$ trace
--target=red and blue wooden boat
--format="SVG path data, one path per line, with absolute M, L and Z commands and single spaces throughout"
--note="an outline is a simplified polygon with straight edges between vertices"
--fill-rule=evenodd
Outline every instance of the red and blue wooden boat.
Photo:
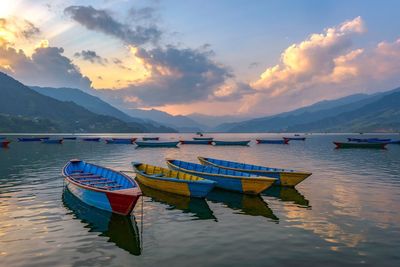
M 181 140 L 180 142 L 181 144 L 185 144 L 202 145 L 210 145 L 212 144 L 212 140 Z
M 46 139 L 41 141 L 43 142 L 41 143 L 48 144 L 61 144 L 63 143 L 63 139 Z
M 159 190 L 184 196 L 202 198 L 206 197 L 209 192 L 213 189 L 216 183 L 213 181 L 209 180 L 196 176 L 185 173 L 147 164 L 138 163 L 132 162 L 132 165 L 136 173 L 136 178 L 140 183 L 152 188 Z
M 130 215 L 138 200 L 141 195 L 141 191 L 136 182 L 128 176 L 120 172 L 107 168 L 92 164 L 79 160 L 70 160 L 64 167 L 62 171 L 65 178 L 67 188 L 74 195 L 87 204 L 108 211 L 124 215 Z
M 206 166 L 190 162 L 181 161 L 179 160 L 167 159 L 167 164 L 170 169 L 179 171 L 183 172 L 203 178 L 209 180 L 215 181 L 217 187 L 227 190 L 234 191 L 247 194 L 253 194 L 255 195 L 260 193 L 272 185 L 276 180 L 275 178 L 263 177 L 253 175 L 246 173 L 223 169 L 211 166 Z
M 336 148 L 361 148 L 380 149 L 385 149 L 385 148 L 388 143 L 378 142 L 373 142 L 375 143 L 369 142 L 333 142 L 336 146 Z
M 211 166 L 228 170 L 241 172 L 248 173 L 252 175 L 262 176 L 276 178 L 275 185 L 281 186 L 285 186 L 294 187 L 312 174 L 313 173 L 308 172 L 304 172 L 288 169 L 274 168 L 243 163 L 212 158 L 198 157 L 200 163 L 207 166 Z
M 216 146 L 248 146 L 251 141 L 250 140 L 240 141 L 215 141 L 217 140 L 213 141 L 213 145 Z
M 37 137 L 31 137 L 27 138 L 17 138 L 18 142 L 40 142 L 45 138 Z
M 155 141 L 159 140 L 159 137 L 142 137 L 142 140 L 145 141 Z
M 280 140 L 272 139 L 256 139 L 257 144 L 288 144 L 289 142 L 289 140 L 287 139 Z
M 292 140 L 297 141 L 304 141 L 307 139 L 304 137 L 283 137 L 284 140 L 288 140 L 288 141 Z
M 101 138 L 96 138 L 98 137 L 94 138 L 92 137 L 90 138 L 82 138 L 83 141 L 94 142 L 99 142 Z
M 211 141 L 214 139 L 211 137 L 193 137 L 193 140 L 202 141 Z
M 174 148 L 178 147 L 179 141 L 135 141 L 135 144 L 139 147 L 176 147 Z
M 9 146 L 10 142 L 11 141 L 5 140 L 1 141 L 0 140 L 1 146 L 1 147 L 6 148 Z
M 112 139 L 107 139 L 104 141 L 108 144 L 133 144 L 133 142 L 137 139 L 133 138 L 128 138 L 130 139 L 124 138 L 126 139 L 120 138 L 114 138 Z

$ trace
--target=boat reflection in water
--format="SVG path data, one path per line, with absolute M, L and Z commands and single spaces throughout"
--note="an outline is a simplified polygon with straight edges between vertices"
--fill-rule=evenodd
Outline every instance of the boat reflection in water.
M 300 207 L 309 208 L 311 207 L 308 200 L 296 189 L 291 187 L 285 187 L 273 186 L 262 192 L 263 197 L 264 196 L 274 197 L 284 202 L 291 202 L 295 204 Z
M 146 186 L 138 182 L 142 191 L 143 195 L 151 198 L 151 201 L 169 205 L 169 209 L 173 210 L 175 209 L 183 211 L 183 213 L 189 213 L 193 214 L 194 220 L 207 220 L 211 219 L 216 221 L 217 220 L 212 211 L 205 200 L 200 198 L 192 198 L 174 194 L 157 190 Z
M 223 203 L 228 207 L 234 210 L 239 210 L 238 214 L 243 214 L 253 216 L 261 216 L 269 219 L 273 221 L 278 222 L 279 218 L 275 215 L 266 202 L 258 195 L 254 195 L 242 194 L 228 191 L 220 189 L 214 189 L 207 195 L 206 199 L 211 201 L 215 203 Z
M 112 242 L 118 247 L 134 255 L 141 255 L 141 248 L 139 232 L 135 219 L 128 216 L 124 216 L 98 209 L 90 206 L 84 203 L 77 198 L 66 188 L 63 193 L 63 203 L 66 208 L 70 210 L 75 217 L 83 222 L 90 228 L 90 232 L 98 232 L 102 234 L 100 236 L 110 237 L 109 238 L 108 242 Z

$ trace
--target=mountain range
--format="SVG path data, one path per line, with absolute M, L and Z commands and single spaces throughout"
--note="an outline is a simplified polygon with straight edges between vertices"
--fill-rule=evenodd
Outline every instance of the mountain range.
M 236 123 L 226 123 L 218 126 L 213 130 L 221 132 L 368 132 L 391 132 L 400 130 L 400 116 L 397 115 L 400 110 L 400 101 L 399 97 L 400 87 L 393 90 L 369 95 L 367 94 L 357 94 L 333 100 L 319 102 L 310 106 L 271 116 L 248 120 Z
M 389 132 L 400 131 L 400 88 L 384 92 L 372 94 L 356 94 L 333 100 L 326 100 L 291 111 L 269 116 L 253 119 L 235 116 L 210 116 L 201 114 L 179 115 L 175 116 L 159 110 L 124 109 L 112 106 L 96 94 L 95 89 L 92 94 L 72 88 L 28 87 L 0 71 L 0 132 L 178 132 L 195 132 L 199 131 L 218 132 L 361 132 Z

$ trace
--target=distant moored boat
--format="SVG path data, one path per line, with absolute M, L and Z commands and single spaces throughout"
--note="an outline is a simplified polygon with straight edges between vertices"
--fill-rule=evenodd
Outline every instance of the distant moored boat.
M 211 141 L 214 139 L 211 137 L 193 137 L 193 140 L 202 141 Z
M 297 141 L 304 141 L 307 139 L 304 137 L 283 137 L 284 140 L 288 140 L 288 141 L 292 140 Z
M 256 140 L 257 144 L 288 144 L 289 142 L 289 140 L 287 139 L 278 140 L 272 139 L 258 139 Z
M 6 140 L 2 140 L 1 142 L 0 140 L 1 146 L 1 147 L 6 148 L 7 148 L 10 143 L 10 141 Z
M 17 138 L 18 142 L 39 142 L 43 140 L 43 138 L 37 137 L 33 137 L 31 138 Z
M 248 146 L 251 141 L 250 140 L 246 140 L 244 141 L 213 141 L 213 145 L 218 146 Z
M 210 140 L 181 140 L 180 143 L 182 144 L 186 144 L 203 145 L 211 145 L 212 143 L 212 141 Z
M 370 143 L 379 142 L 389 142 L 392 140 L 390 139 L 373 138 L 347 138 L 349 142 L 366 142 Z
M 179 141 L 135 141 L 135 144 L 139 147 L 178 147 Z
M 384 149 L 388 143 L 378 142 L 373 143 L 363 142 L 333 142 L 336 146 L 336 148 L 367 148 L 380 149 Z
M 155 141 L 159 140 L 159 137 L 142 137 L 142 140 L 145 141 Z
M 135 139 L 116 139 L 112 138 L 114 139 L 107 139 L 104 141 L 108 144 L 133 144 L 133 143 Z
M 63 143 L 63 139 L 46 139 L 41 141 L 43 142 L 41 143 L 50 144 L 61 144 Z
M 101 138 L 82 138 L 83 141 L 95 142 L 99 142 Z
M 78 138 L 76 137 L 63 137 L 63 140 L 75 140 Z

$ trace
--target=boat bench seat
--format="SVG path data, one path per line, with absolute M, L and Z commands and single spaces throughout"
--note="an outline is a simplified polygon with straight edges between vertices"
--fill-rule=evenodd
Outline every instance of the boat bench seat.
M 91 183 L 93 182 L 89 182 L 89 185 L 96 186 L 96 185 L 107 184 L 116 184 L 116 182 L 111 180 L 106 180 L 108 181 L 95 182 Z
M 104 181 L 109 179 L 105 178 L 99 177 L 101 178 L 93 178 L 95 179 L 89 178 L 77 178 L 73 179 L 76 180 L 80 182 L 84 182 L 99 181 Z
M 91 173 L 82 173 L 84 172 L 81 173 L 71 174 L 71 176 L 78 176 L 76 177 L 83 176 L 95 176 L 95 174 Z
M 122 187 L 122 185 L 121 185 L 117 184 L 119 185 L 109 186 L 102 186 L 104 187 L 100 186 L 94 186 L 97 188 L 108 190 L 114 189 Z

